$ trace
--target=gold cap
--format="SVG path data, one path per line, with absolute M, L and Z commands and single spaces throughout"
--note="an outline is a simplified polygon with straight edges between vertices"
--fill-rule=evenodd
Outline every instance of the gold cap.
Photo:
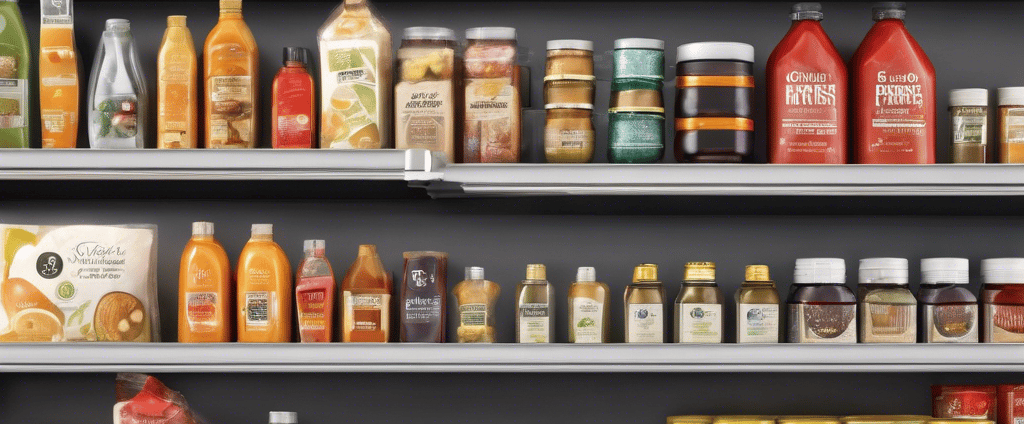
M 546 280 L 546 269 L 545 265 L 541 264 L 528 264 L 526 272 L 526 280 Z
M 748 265 L 745 269 L 745 281 L 770 281 L 769 271 L 769 267 L 765 265 Z
M 706 415 L 682 415 L 678 416 L 669 416 L 666 420 L 666 424 L 710 424 L 714 422 L 714 416 Z
M 653 264 L 642 264 L 635 267 L 634 272 L 633 281 L 634 283 L 643 282 L 654 282 L 658 281 L 658 277 L 657 272 L 658 272 L 657 265 Z
M 242 0 L 220 0 L 219 5 L 221 11 L 240 11 L 242 7 Z
M 167 27 L 186 27 L 186 16 L 182 15 L 172 15 L 167 17 Z
M 715 262 L 689 262 L 685 264 L 684 281 L 715 281 Z

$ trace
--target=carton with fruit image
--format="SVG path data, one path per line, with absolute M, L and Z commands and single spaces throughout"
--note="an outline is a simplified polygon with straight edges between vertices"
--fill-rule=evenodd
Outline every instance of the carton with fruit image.
M 155 273 L 156 251 L 156 227 L 149 225 L 121 226 L 96 226 L 90 225 L 54 226 L 0 225 L 3 254 L 0 266 L 3 272 L 0 288 L 0 342 L 101 341 L 154 341 L 159 333 Z

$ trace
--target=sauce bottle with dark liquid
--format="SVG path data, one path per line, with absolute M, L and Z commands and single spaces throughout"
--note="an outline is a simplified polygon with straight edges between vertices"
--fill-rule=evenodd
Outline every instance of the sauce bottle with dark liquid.
M 447 278 L 447 252 L 404 252 L 404 277 L 399 305 L 400 342 L 425 342 L 440 343 L 445 341 Z

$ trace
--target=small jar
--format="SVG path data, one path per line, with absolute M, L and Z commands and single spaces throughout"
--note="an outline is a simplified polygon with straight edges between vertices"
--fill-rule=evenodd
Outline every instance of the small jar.
M 633 283 L 627 286 L 624 293 L 625 333 L 624 339 L 626 343 L 664 343 L 664 304 L 665 292 L 663 284 L 658 280 L 657 265 L 651 264 L 643 264 L 635 267 L 634 272 Z
M 554 77 L 561 80 L 564 76 L 594 76 L 593 42 L 585 40 L 549 40 L 547 44 L 547 60 L 545 73 L 546 77 Z
M 677 50 L 677 78 L 675 154 L 677 162 L 726 163 L 737 163 L 747 161 L 753 153 L 754 129 L 752 110 L 754 48 L 749 44 L 725 42 L 705 42 L 680 45 Z
M 998 89 L 998 124 L 1000 163 L 1024 163 L 1024 87 L 1005 87 Z
M 462 96 L 456 92 L 456 73 L 459 63 L 456 53 L 455 33 L 452 29 L 435 27 L 412 27 L 404 29 L 402 44 L 397 52 L 398 78 L 395 88 L 395 149 L 421 148 L 443 153 L 449 163 L 455 163 L 456 111 L 457 99 Z
M 736 343 L 778 343 L 780 327 L 780 300 L 775 282 L 770 279 L 768 265 L 748 265 L 745 270 L 745 280 L 735 294 L 736 310 Z
M 545 154 L 548 163 L 588 163 L 592 161 L 595 142 L 595 132 L 592 117 L 591 104 L 546 104 L 547 113 L 544 136 Z
M 982 260 L 982 274 L 984 281 L 982 288 L 982 302 L 983 314 L 982 329 L 984 342 L 1001 343 L 1024 343 L 1024 258 L 999 258 Z
M 609 143 L 608 159 L 612 163 L 651 163 L 660 161 L 664 153 L 664 110 L 659 108 L 652 108 L 648 111 L 609 111 L 608 117 L 609 127 L 608 131 Z
M 950 91 L 950 124 L 952 141 L 952 163 L 986 163 L 988 155 L 987 143 L 988 127 L 988 89 L 957 89 Z
M 609 140 L 608 153 L 609 161 L 613 163 L 648 163 L 660 161 L 664 152 L 664 105 L 661 95 L 662 84 L 664 77 L 664 42 L 660 40 L 636 38 L 616 40 L 613 56 L 613 76 L 609 109 Z
M 519 163 L 521 154 L 521 116 L 520 75 L 517 63 L 516 29 L 504 27 L 481 27 L 468 29 L 466 33 L 467 45 L 465 52 L 464 142 L 463 161 L 469 163 Z
M 724 297 L 715 280 L 715 274 L 716 268 L 714 262 L 690 262 L 685 265 L 684 277 L 674 307 L 675 324 L 674 343 L 722 343 L 723 333 L 723 311 Z
M 917 313 L 917 301 L 908 287 L 908 260 L 903 258 L 869 258 L 860 260 L 858 293 L 860 316 L 860 342 L 865 343 L 915 343 L 917 339 L 916 327 Z
M 969 260 L 961 258 L 929 258 L 921 260 L 922 281 L 918 297 L 920 305 L 921 340 L 926 343 L 977 343 L 979 339 L 978 324 L 978 304 L 976 296 L 966 287 L 969 281 Z
M 500 285 L 484 279 L 484 269 L 480 267 L 466 267 L 465 272 L 465 280 L 457 284 L 453 289 L 452 293 L 455 299 L 456 308 L 458 315 L 457 342 L 462 343 L 494 343 L 497 339 L 495 320 L 495 311 L 497 298 L 500 294 Z
M 857 343 L 857 297 L 845 284 L 845 260 L 837 258 L 801 258 L 796 261 L 793 283 L 788 301 L 789 311 L 789 343 Z

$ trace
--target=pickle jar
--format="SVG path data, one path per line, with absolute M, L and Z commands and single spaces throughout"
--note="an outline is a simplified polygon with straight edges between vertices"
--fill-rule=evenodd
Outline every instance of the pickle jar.
M 456 116 L 457 95 L 456 90 L 456 75 L 457 65 L 455 33 L 452 29 L 435 27 L 411 27 L 405 29 L 401 46 L 397 52 L 398 66 L 398 81 L 395 87 L 395 149 L 421 148 L 443 153 L 450 163 L 455 162 L 455 138 L 458 124 Z

